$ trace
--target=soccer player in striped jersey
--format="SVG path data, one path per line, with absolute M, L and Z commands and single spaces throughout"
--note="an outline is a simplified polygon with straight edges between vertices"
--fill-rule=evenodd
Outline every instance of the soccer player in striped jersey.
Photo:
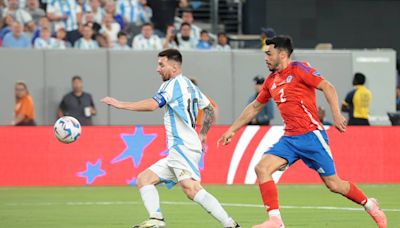
M 279 209 L 277 188 L 272 178 L 272 173 L 287 166 L 291 165 L 300 159 L 309 167 L 317 172 L 329 190 L 342 195 L 364 207 L 380 228 L 385 228 L 387 223 L 385 215 L 380 209 L 376 200 L 368 197 L 352 182 L 342 180 L 336 173 L 335 167 L 328 141 L 327 134 L 318 118 L 317 111 L 315 89 L 321 90 L 330 106 L 333 118 L 334 125 L 341 133 L 346 131 L 346 119 L 340 114 L 336 90 L 333 85 L 326 80 L 314 69 L 307 64 L 300 62 L 291 61 L 290 57 L 293 51 L 292 40 L 287 36 L 278 36 L 266 41 L 265 60 L 271 73 L 264 83 L 262 89 L 255 100 L 247 106 L 240 116 L 221 137 L 218 142 L 224 145 L 229 144 L 235 132 L 248 123 L 257 115 L 272 97 L 277 105 L 285 124 L 285 134 L 278 142 L 264 154 L 255 169 L 258 178 L 260 191 L 265 208 L 269 215 L 269 219 L 261 224 L 254 226 L 254 228 L 283 228 L 284 224 Z
M 154 97 L 136 102 L 122 102 L 110 97 L 103 98 L 102 102 L 113 106 L 117 108 L 135 111 L 151 111 L 161 108 L 165 109 L 164 119 L 169 155 L 160 160 L 141 173 L 137 179 L 137 186 L 145 206 L 149 214 L 149 219 L 138 225 L 134 226 L 136 228 L 150 228 L 165 227 L 165 221 L 160 209 L 159 195 L 154 185 L 164 182 L 171 188 L 174 184 L 179 183 L 187 197 L 199 204 L 225 227 L 236 228 L 240 227 L 226 212 L 216 198 L 206 191 L 200 184 L 200 173 L 198 165 L 202 151 L 202 146 L 205 144 L 206 136 L 213 122 L 215 117 L 213 108 L 206 96 L 186 77 L 182 75 L 181 65 L 182 63 L 182 57 L 179 51 L 175 49 L 168 49 L 158 53 L 158 65 L 157 70 L 164 82 Z M 204 113 L 204 120 L 199 134 L 195 131 L 198 109 L 202 109 Z

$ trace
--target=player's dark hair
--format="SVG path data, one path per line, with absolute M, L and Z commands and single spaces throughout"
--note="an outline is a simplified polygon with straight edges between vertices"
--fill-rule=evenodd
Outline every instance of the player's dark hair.
M 180 64 L 182 64 L 182 56 L 180 52 L 176 49 L 168 49 L 164 50 L 159 53 L 158 52 L 158 57 L 167 57 L 168 60 L 172 60 L 179 63 Z
M 266 42 L 266 45 L 274 45 L 275 48 L 281 50 L 281 51 L 283 50 L 287 52 L 289 56 L 292 54 L 293 50 L 293 43 L 291 37 L 284 35 L 279 35 L 269 39 L 268 39 L 264 42 Z
M 364 85 L 366 80 L 366 78 L 364 74 L 358 72 L 356 73 L 355 74 L 353 80 L 353 85 Z
M 82 81 L 82 78 L 78 75 L 74 75 L 76 76 L 73 76 L 71 81 L 79 80 Z
M 204 29 L 202 31 L 201 29 L 200 35 L 205 34 L 203 33 L 208 34 L 208 31 Z
M 149 26 L 153 28 L 153 24 L 149 22 L 145 22 L 147 23 L 142 24 L 141 28 L 146 27 L 144 26 Z
M 182 10 L 182 15 L 184 13 L 188 13 L 193 14 L 193 12 L 190 8 L 186 8 Z

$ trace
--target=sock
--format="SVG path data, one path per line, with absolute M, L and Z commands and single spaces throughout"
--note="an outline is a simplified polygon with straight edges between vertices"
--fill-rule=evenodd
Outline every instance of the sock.
M 351 200 L 356 203 L 364 206 L 367 203 L 368 199 L 366 195 L 355 185 L 351 182 L 349 182 L 350 186 L 349 192 L 345 195 L 345 197 Z
M 159 194 L 155 186 L 153 185 L 146 185 L 139 189 L 139 191 L 145 207 L 148 212 L 150 218 L 151 217 L 152 218 L 163 219 L 163 216 L 160 210 Z
M 269 181 L 259 184 L 260 191 L 264 205 L 270 217 L 273 216 L 280 216 L 279 206 L 278 197 L 278 191 L 276 185 L 273 180 Z
M 222 207 L 218 200 L 204 189 L 200 189 L 202 190 L 198 191 L 193 200 L 199 204 L 225 227 L 230 227 L 234 225 L 233 219 L 229 217 L 227 213 Z
M 367 210 L 368 211 L 372 209 L 374 204 L 370 199 L 367 199 L 367 202 L 363 205 L 366 211 Z

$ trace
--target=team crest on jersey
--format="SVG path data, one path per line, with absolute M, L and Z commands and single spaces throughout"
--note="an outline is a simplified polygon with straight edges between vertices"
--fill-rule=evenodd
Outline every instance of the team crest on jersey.
M 292 81 L 293 77 L 294 76 L 290 75 L 286 78 L 286 83 L 290 83 Z
M 275 83 L 276 82 L 274 82 L 271 88 L 271 90 L 273 90 L 277 87 Z
M 314 76 L 319 77 L 321 76 L 319 72 L 317 72 L 317 71 L 313 73 Z

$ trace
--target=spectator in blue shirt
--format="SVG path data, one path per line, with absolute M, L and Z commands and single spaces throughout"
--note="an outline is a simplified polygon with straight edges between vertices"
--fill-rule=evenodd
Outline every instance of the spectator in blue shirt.
M 270 99 L 263 109 L 258 113 L 258 115 L 248 124 L 255 125 L 270 125 L 270 121 L 274 118 L 274 114 L 273 101 L 274 100 Z M 253 79 L 255 83 L 255 89 L 256 93 L 252 96 L 250 97 L 248 102 L 249 104 L 256 99 L 258 95 L 262 88 L 265 79 L 261 76 L 257 76 Z
M 12 26 L 11 32 L 5 35 L 3 42 L 3 47 L 10 48 L 30 48 L 31 46 L 30 38 L 25 34 L 24 35 L 23 30 L 24 28 L 22 24 L 18 22 L 14 22 Z
M 196 47 L 198 48 L 196 49 L 209 50 L 212 48 L 212 44 L 211 44 L 208 32 L 206 30 L 202 30 L 200 33 L 200 39 Z

